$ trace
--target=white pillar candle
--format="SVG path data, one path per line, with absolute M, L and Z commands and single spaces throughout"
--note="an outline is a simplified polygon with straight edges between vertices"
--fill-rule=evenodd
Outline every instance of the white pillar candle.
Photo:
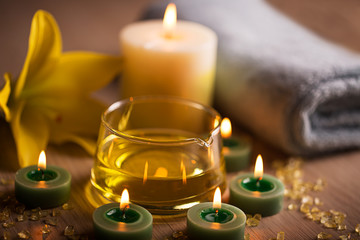
M 210 105 L 212 102 L 216 59 L 217 41 L 217 36 L 212 30 L 202 25 L 193 22 L 181 21 L 166 26 L 161 20 L 150 20 L 131 24 L 124 28 L 120 33 L 120 42 L 124 59 L 124 66 L 121 90 L 123 98 L 142 95 L 170 95 L 186 98 Z

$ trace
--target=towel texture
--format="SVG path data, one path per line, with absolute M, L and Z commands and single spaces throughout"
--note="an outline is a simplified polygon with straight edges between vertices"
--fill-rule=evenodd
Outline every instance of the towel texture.
M 269 142 L 280 147 L 291 154 L 310 155 L 343 149 L 360 147 L 360 56 L 353 53 L 341 47 L 322 39 L 280 13 L 262 0 L 175 0 L 180 18 L 201 23 L 213 29 L 218 35 L 219 39 L 218 60 L 215 92 L 218 108 L 229 116 L 235 121 L 245 126 Z M 166 6 L 161 4 L 150 7 L 146 14 L 146 18 L 162 18 Z

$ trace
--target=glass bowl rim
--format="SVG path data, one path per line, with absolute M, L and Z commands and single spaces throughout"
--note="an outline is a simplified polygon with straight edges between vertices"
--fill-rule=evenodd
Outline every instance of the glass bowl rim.
M 163 96 L 142 96 L 132 97 L 124 99 L 119 100 L 113 103 L 102 113 L 101 118 L 101 123 L 108 130 L 113 134 L 119 137 L 135 142 L 151 144 L 162 145 L 178 145 L 187 144 L 195 142 L 208 146 L 210 146 L 213 140 L 212 135 L 219 133 L 222 118 L 220 114 L 215 109 L 211 107 L 195 101 L 183 98 L 172 96 Z M 196 108 L 200 110 L 204 110 L 209 114 L 215 118 L 213 119 L 218 119 L 217 125 L 210 130 L 208 135 L 206 139 L 194 138 L 189 138 L 178 140 L 158 140 L 141 137 L 134 136 L 115 129 L 110 125 L 106 119 L 107 115 L 124 105 L 128 104 L 132 102 L 151 102 L 149 101 L 158 102 L 172 102 L 189 106 Z

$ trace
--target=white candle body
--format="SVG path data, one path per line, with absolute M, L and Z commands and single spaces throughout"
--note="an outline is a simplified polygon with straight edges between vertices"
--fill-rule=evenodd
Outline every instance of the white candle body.
M 216 59 L 217 43 L 217 38 L 215 33 L 207 27 L 196 23 L 183 21 L 178 21 L 171 37 L 166 36 L 163 27 L 161 20 L 153 20 L 129 24 L 120 34 L 120 42 L 124 58 L 124 63 L 123 76 L 121 90 L 123 98 L 134 96 L 147 95 L 170 95 L 186 98 L 210 105 L 212 102 Z

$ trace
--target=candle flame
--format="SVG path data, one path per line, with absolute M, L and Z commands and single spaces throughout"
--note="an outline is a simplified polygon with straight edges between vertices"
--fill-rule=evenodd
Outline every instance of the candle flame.
M 220 209 L 221 207 L 221 191 L 219 187 L 217 187 L 214 194 L 213 204 L 213 208 L 216 209 Z
M 38 169 L 40 172 L 40 169 L 45 170 L 46 170 L 46 156 L 44 151 L 41 151 L 40 156 L 39 154 L 38 165 Z
M 163 167 L 159 167 L 155 172 L 154 176 L 157 177 L 161 177 L 166 178 L 168 175 L 168 171 L 167 169 Z
M 231 137 L 232 133 L 232 129 L 231 122 L 229 118 L 224 118 L 221 123 L 221 135 L 223 138 L 227 138 Z
M 183 184 L 186 184 L 187 183 L 186 174 L 186 169 L 183 163 L 183 160 L 181 160 L 181 164 L 180 168 L 182 173 L 182 178 Z
M 120 210 L 122 210 L 122 211 L 126 209 L 128 206 L 129 208 L 129 194 L 127 189 L 125 188 L 122 193 L 120 201 Z
M 144 170 L 143 184 L 145 184 L 147 180 L 148 172 L 148 161 L 146 161 L 144 169 Z
M 255 178 L 259 178 L 261 180 L 263 176 L 263 161 L 261 156 L 260 153 L 257 157 L 255 165 L 254 176 Z
M 177 18 L 177 14 L 176 5 L 173 3 L 169 3 L 165 11 L 164 17 L 163 20 L 163 27 L 165 31 L 165 36 L 169 38 L 170 38 L 173 36 L 173 32 L 176 26 Z

